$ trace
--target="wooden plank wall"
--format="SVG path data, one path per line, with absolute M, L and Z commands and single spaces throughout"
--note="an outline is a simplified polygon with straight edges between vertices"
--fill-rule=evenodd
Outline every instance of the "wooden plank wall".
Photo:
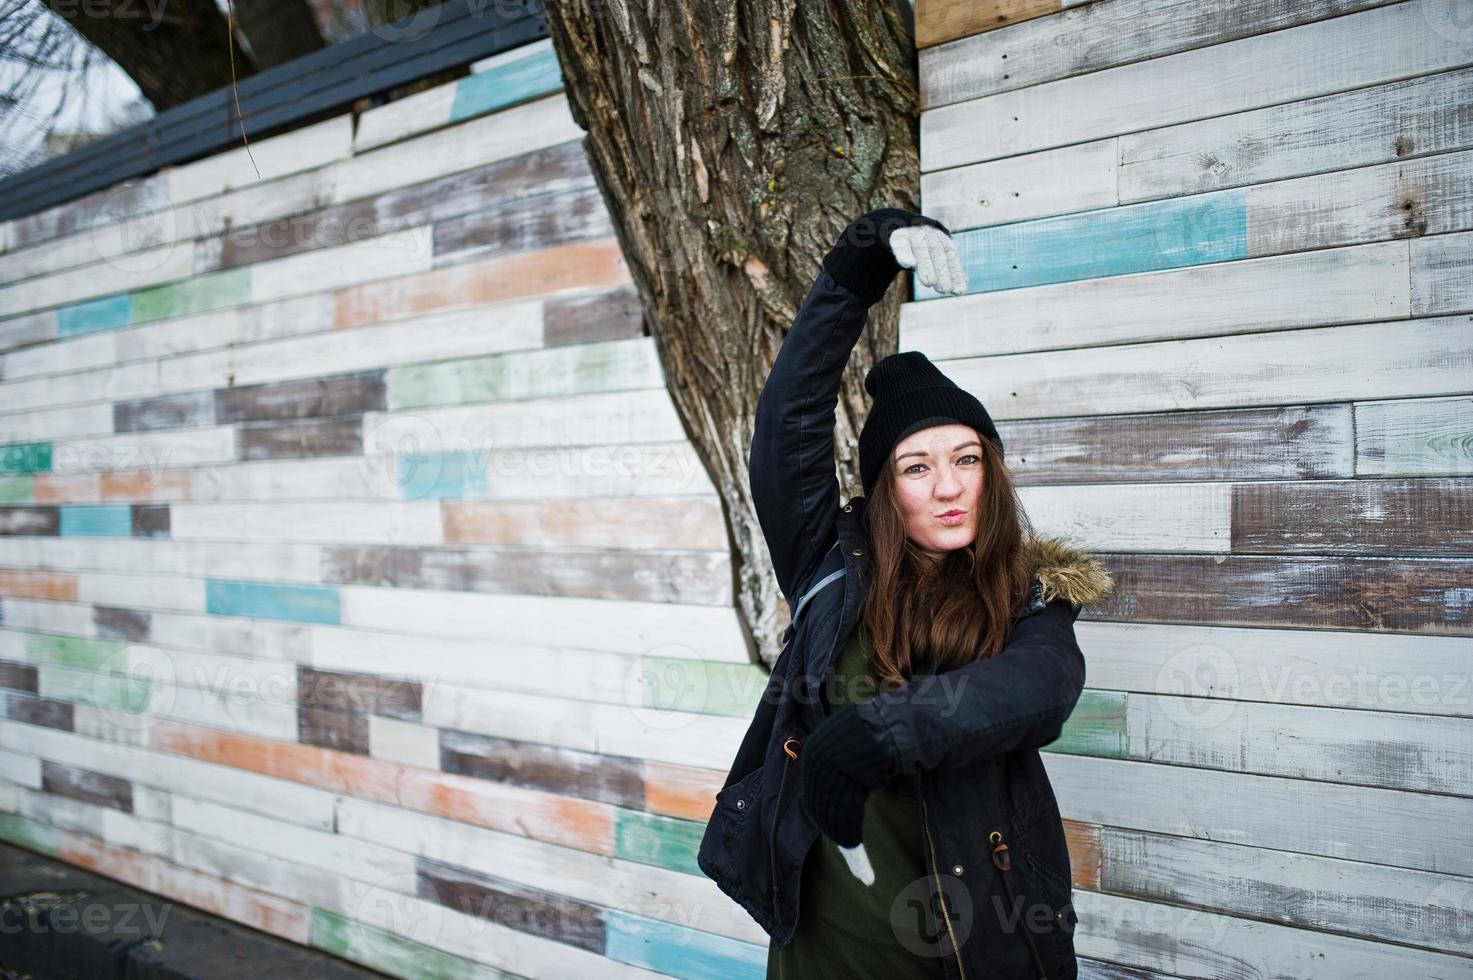
M 1444 977 L 1473 975 L 1473 343 L 1473 26 L 1468 3 L 1451 0 L 1196 3 L 1126 0 L 1064 5 L 924 0 L 919 5 L 923 208 L 958 233 L 970 278 L 969 295 L 940 299 L 923 289 L 903 313 L 900 347 L 925 351 L 989 406 L 1034 522 L 1101 552 L 1120 583 L 1115 599 L 1077 624 L 1088 662 L 1087 695 L 1046 761 L 1073 836 L 1080 955 L 1161 977 Z
M 765 683 L 735 618 L 728 546 L 719 501 L 679 424 L 546 41 L 488 60 L 474 76 L 352 117 L 336 118 L 236 150 L 4 224 L 0 260 L 0 837 L 404 978 L 760 976 L 767 937 L 698 870 L 694 857 L 712 802 Z

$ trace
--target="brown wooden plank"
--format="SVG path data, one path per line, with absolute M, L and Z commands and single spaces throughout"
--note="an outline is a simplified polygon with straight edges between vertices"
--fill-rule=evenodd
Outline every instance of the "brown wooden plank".
M 433 229 L 434 265 L 441 266 L 487 254 L 512 254 L 579 241 L 589 241 L 613 234 L 613 228 L 599 189 L 592 186 L 558 194 L 548 194 L 507 202 L 495 208 L 485 208 L 436 222 Z
M 1231 547 L 1234 552 L 1294 554 L 1342 554 L 1451 557 L 1473 555 L 1473 478 L 1353 480 L 1312 483 L 1248 483 L 1232 487 Z
M 33 477 L 32 498 L 34 504 L 62 504 L 98 502 L 101 498 L 101 473 L 74 473 L 70 474 L 38 473 Z
M 60 764 L 42 759 L 42 790 L 131 813 L 133 809 L 132 790 L 130 781 L 113 775 Z
M 322 582 L 458 591 L 722 605 L 732 602 L 730 559 L 725 551 L 632 551 L 620 549 L 572 548 L 550 551 L 542 547 L 490 546 L 446 547 L 329 546 L 323 549 L 321 566 Z
M 347 713 L 374 714 L 418 722 L 422 716 L 423 693 L 420 681 L 366 673 L 331 671 L 302 666 L 298 668 L 298 703 L 303 706 Z
M 460 731 L 440 730 L 440 768 L 446 772 L 464 775 L 637 809 L 645 808 L 644 781 L 640 760 L 604 755 Z
M 493 921 L 504 926 L 602 955 L 605 950 L 604 912 L 600 907 L 518 882 L 486 875 L 417 855 L 416 864 L 419 896 L 464 914 Z
M 150 469 L 110 471 L 99 474 L 97 499 L 104 501 L 148 501 L 189 500 L 192 495 L 192 475 L 188 469 Z
M 1055 13 L 1063 8 L 1059 0 L 954 0 L 915 0 L 915 46 L 920 49 L 1006 26 L 1020 21 Z
M 93 620 L 98 637 L 134 641 L 140 641 L 149 639 L 151 626 L 151 613 L 146 611 L 99 605 L 92 608 Z
M 76 574 L 36 570 L 12 569 L 0 569 L 0 595 L 19 598 L 42 599 L 60 601 L 77 601 L 78 583 Z
M 17 506 L 15 507 L 0 507 L 0 535 L 44 535 L 55 536 L 59 534 L 59 512 L 56 506 L 29 507 Z
M 321 248 L 350 243 L 476 211 L 494 212 L 519 198 L 596 187 L 580 141 L 576 140 L 487 164 L 471 170 L 396 189 L 372 197 L 236 229 L 224 234 L 209 250 L 218 253 L 218 268 L 229 268 Z
M 37 670 L 35 665 L 0 658 L 0 687 L 15 691 L 22 691 L 34 694 L 38 691 L 37 680 Z
M 368 715 L 342 712 L 301 705 L 297 708 L 298 740 L 301 744 L 369 756 L 369 724 Z
M 632 284 L 576 295 L 550 297 L 544 304 L 544 346 L 552 346 L 628 338 L 646 335 L 642 304 Z
M 132 535 L 138 537 L 156 537 L 167 538 L 170 534 L 170 508 L 168 504 L 135 504 L 131 508 Z
M 1440 634 L 1473 635 L 1473 604 L 1467 601 L 1468 582 L 1473 581 L 1473 559 L 1124 554 L 1097 552 L 1115 579 L 1117 589 L 1101 607 L 1089 607 L 1083 618 L 1119 621 L 1362 630 Z
M 1354 476 L 1354 432 L 1351 405 L 1318 405 L 1023 421 L 998 423 L 1010 469 L 1018 485 L 1034 485 L 1118 482 L 1325 479 Z
M 8 691 L 5 693 L 6 705 L 6 717 L 14 721 L 43 726 L 65 731 L 74 731 L 74 705 L 70 702 Z
M 1063 823 L 1070 859 L 1073 884 L 1077 887 L 1098 892 L 1102 862 L 1102 832 L 1100 826 L 1073 820 L 1065 819 Z
M 387 407 L 385 370 L 378 370 L 282 382 L 216 389 L 212 394 L 214 419 L 218 424 L 294 420 L 360 414 L 367 411 L 383 410 Z
M 304 458 L 323 456 L 358 456 L 362 454 L 362 415 L 263 422 L 241 423 L 238 450 L 240 460 Z
M 725 770 L 716 770 L 645 760 L 644 779 L 645 808 L 648 812 L 707 822 L 714 808 L 714 798 L 723 786 L 726 774 Z
M 115 432 L 147 431 L 174 428 L 207 426 L 215 424 L 213 392 L 208 391 L 196 391 L 114 403 L 113 409 L 113 427 Z

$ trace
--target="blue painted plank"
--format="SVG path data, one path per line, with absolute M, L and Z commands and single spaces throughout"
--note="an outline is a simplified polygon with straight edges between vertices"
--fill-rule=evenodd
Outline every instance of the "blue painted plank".
M 58 308 L 57 313 L 57 336 L 64 337 L 106 330 L 118 329 L 131 324 L 131 301 L 129 293 L 120 293 Z
M 1248 256 L 1245 194 L 1240 188 L 1222 192 L 973 229 L 954 235 L 968 279 L 968 293 L 974 293 L 1151 271 L 1240 259 Z M 937 298 L 940 294 L 914 280 L 916 300 Z
M 130 505 L 119 505 L 64 505 L 59 508 L 59 528 L 61 536 L 132 536 L 132 515 Z
M 607 910 L 606 915 L 606 957 L 616 961 L 647 968 L 669 976 L 705 980 L 737 980 L 744 978 L 759 980 L 765 976 L 768 952 L 766 947 L 616 910 Z
M 213 614 L 327 624 L 341 624 L 340 593 L 337 587 L 279 584 L 208 579 L 206 583 L 206 609 Z
M 549 49 L 515 60 L 457 81 L 449 122 L 456 122 L 560 90 L 565 85 L 555 53 Z
M 489 452 L 474 453 L 406 454 L 397 457 L 396 485 L 404 499 L 485 499 L 488 494 L 487 470 L 489 461 Z

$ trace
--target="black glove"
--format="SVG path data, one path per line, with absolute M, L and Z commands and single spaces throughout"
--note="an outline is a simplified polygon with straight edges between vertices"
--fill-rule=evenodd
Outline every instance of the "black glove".
M 858 705 L 850 704 L 824 719 L 803 742 L 799 760 L 801 786 L 800 803 L 806 817 L 840 846 L 852 847 L 862 842 L 862 819 L 869 792 L 892 775 L 889 755 L 884 744 L 858 713 Z
M 940 222 L 925 216 L 896 208 L 880 208 L 852 220 L 821 263 L 833 279 L 872 306 L 881 299 L 901 267 L 895 259 L 889 241 L 891 233 L 898 228 L 919 225 L 930 225 L 950 234 L 949 230 Z

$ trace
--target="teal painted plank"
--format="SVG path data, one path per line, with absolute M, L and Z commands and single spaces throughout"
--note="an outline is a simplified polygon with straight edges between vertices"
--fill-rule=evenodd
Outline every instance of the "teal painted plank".
M 31 663 L 71 667 L 86 671 L 98 671 L 110 666 L 115 670 L 127 668 L 127 657 L 118 655 L 127 647 L 126 641 L 109 640 L 36 633 L 25 636 L 26 659 Z
M 621 858 L 698 875 L 703 874 L 696 860 L 696 854 L 706 826 L 705 822 L 670 817 L 639 810 L 615 807 L 615 856 Z
M 132 304 L 131 311 L 133 324 L 171 317 L 176 317 L 250 303 L 250 267 L 242 267 L 215 273 L 199 275 L 187 280 L 135 291 L 131 295 Z
M 485 499 L 489 492 L 487 474 L 489 462 L 489 452 L 475 453 L 407 454 L 397 457 L 397 484 L 404 499 Z
M 1222 192 L 987 227 L 959 233 L 955 236 L 971 293 L 1144 272 L 1247 258 L 1246 198 L 1242 189 Z M 941 295 L 913 278 L 916 299 L 932 299 Z
M 132 514 L 130 505 L 66 505 L 59 508 L 60 532 L 61 536 L 132 536 Z
M 743 977 L 758 980 L 765 976 L 768 954 L 767 947 L 617 910 L 606 912 L 606 957 L 615 961 L 642 967 L 674 977 L 704 980 L 736 980 Z
M 64 337 L 124 327 L 131 324 L 131 303 L 129 293 L 121 293 L 57 308 L 57 336 Z
M 34 503 L 34 475 L 11 477 L 0 477 L 0 505 L 9 505 L 30 504 Z M 0 472 L 5 472 L 4 466 L 0 464 Z
M 481 73 L 457 81 L 449 122 L 456 122 L 562 89 L 564 84 L 554 50 L 549 49 L 509 62 Z
M 208 579 L 206 583 L 206 609 L 212 614 L 340 625 L 340 594 L 337 588 L 321 586 L 276 584 Z
M 16 443 L 0 447 L 0 474 L 29 474 L 50 472 L 52 466 L 53 446 L 51 442 L 35 442 L 31 443 Z
M 770 676 L 755 665 L 725 663 L 679 658 L 644 656 L 640 664 L 644 707 L 660 711 L 705 713 L 736 717 L 752 717 Z

